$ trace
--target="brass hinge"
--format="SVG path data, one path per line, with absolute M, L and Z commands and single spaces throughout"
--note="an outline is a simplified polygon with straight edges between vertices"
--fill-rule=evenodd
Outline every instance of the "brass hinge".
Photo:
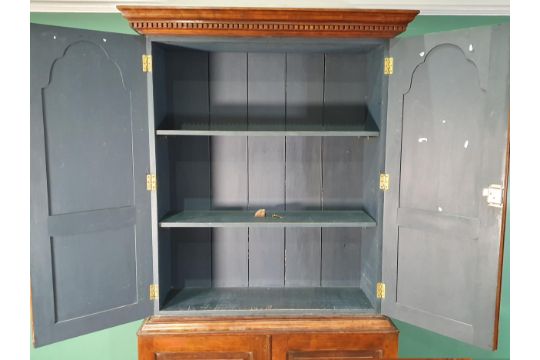
M 389 174 L 385 173 L 381 173 L 380 175 L 379 184 L 379 189 L 383 191 L 388 191 L 389 189 Z
M 157 284 L 150 284 L 149 289 L 149 296 L 150 300 L 157 300 L 159 297 L 159 285 Z
M 384 299 L 385 297 L 385 284 L 381 282 L 378 282 L 376 288 L 376 295 L 377 299 Z
M 147 191 L 156 191 L 157 187 L 157 179 L 155 174 L 147 174 L 146 177 L 146 187 Z
M 148 55 L 144 54 L 142 56 L 142 68 L 143 72 L 152 72 L 152 55 Z
M 387 75 L 392 75 L 393 73 L 393 57 L 385 57 L 384 60 L 384 74 Z

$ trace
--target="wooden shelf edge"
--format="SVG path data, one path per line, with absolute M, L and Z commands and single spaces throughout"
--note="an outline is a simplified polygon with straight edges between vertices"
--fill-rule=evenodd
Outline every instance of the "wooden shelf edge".
M 152 316 L 145 321 L 138 333 L 139 336 L 152 335 L 202 333 L 208 334 L 215 333 L 242 333 L 263 332 L 267 333 L 294 332 L 330 332 L 335 331 L 361 333 L 380 332 L 397 334 L 399 331 L 388 317 L 380 315 L 339 316 L 333 315 L 331 316 L 266 316 L 262 317 L 252 316 L 236 317 L 238 316 L 188 317 L 166 316 Z
M 406 30 L 407 26 L 418 14 L 418 10 L 340 9 L 304 8 L 207 8 L 136 6 L 118 5 L 118 9 L 127 20 L 133 29 L 142 35 L 167 36 L 249 37 L 303 37 L 326 38 L 378 38 L 382 39 L 393 38 Z
M 370 130 L 362 131 L 298 131 L 294 130 L 272 131 L 267 131 L 263 130 L 259 131 L 253 131 L 247 130 L 243 131 L 235 130 L 231 131 L 223 130 L 168 130 L 160 129 L 155 131 L 157 136 L 265 136 L 263 137 L 272 136 L 284 136 L 291 137 L 293 136 L 304 137 L 377 137 L 380 135 L 379 131 L 368 131 Z

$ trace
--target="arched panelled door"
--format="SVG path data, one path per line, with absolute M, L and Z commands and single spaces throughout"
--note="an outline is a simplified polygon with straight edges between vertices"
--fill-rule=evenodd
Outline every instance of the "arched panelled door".
M 392 40 L 389 53 L 394 59 L 394 74 L 390 76 L 389 83 L 386 172 L 390 174 L 390 189 L 385 195 L 383 255 L 383 281 L 386 285 L 386 296 L 382 303 L 383 313 L 400 320 L 485 348 L 493 347 L 496 328 L 495 318 L 498 290 L 499 260 L 504 191 L 506 184 L 506 159 L 509 101 L 509 25 L 502 25 Z
M 145 187 L 145 175 L 149 167 L 146 79 L 140 68 L 140 60 L 144 50 L 144 39 L 139 37 L 34 25 L 31 29 L 31 273 L 34 337 L 35 345 L 42 345 L 141 318 L 152 312 L 152 303 L 148 298 L 148 287 L 152 280 L 150 220 L 150 197 Z

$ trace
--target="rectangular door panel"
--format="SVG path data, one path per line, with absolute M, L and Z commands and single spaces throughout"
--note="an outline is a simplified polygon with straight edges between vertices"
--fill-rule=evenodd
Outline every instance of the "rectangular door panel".
M 136 244 L 131 240 L 135 238 L 134 225 L 110 230 L 91 232 L 82 234 L 51 237 L 51 247 L 56 316 L 56 322 L 66 322 L 80 317 L 110 310 L 130 304 L 136 304 L 138 300 L 137 293 L 136 260 Z M 115 282 L 105 281 L 114 274 Z M 116 281 L 121 283 L 125 286 L 117 286 Z M 108 256 L 103 256 L 104 251 Z M 122 258 L 126 260 L 117 261 Z
M 270 336 L 266 335 L 238 335 L 234 334 L 226 335 L 222 334 L 218 335 L 206 335 L 192 334 L 183 336 L 181 335 L 157 334 L 158 335 L 139 335 L 139 342 L 138 346 L 139 360 L 186 360 L 190 359 L 213 360 L 231 359 L 240 360 L 267 360 L 270 356 Z
M 362 332 L 360 333 L 307 333 L 277 334 L 272 336 L 272 360 L 329 359 L 388 359 L 397 358 L 398 332 L 389 333 L 381 332 L 368 333 L 370 332 Z

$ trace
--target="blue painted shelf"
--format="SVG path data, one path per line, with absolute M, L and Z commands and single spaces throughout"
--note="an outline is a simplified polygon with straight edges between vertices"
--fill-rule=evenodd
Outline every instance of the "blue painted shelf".
M 157 129 L 156 134 L 160 136 L 324 136 L 346 136 L 375 137 L 379 136 L 379 129 L 373 120 L 368 120 L 361 122 L 355 122 L 351 121 L 341 122 L 334 122 L 323 125 L 309 124 L 287 124 L 287 125 L 271 122 L 260 124 L 233 123 L 225 124 L 207 124 L 185 123 L 181 125 L 179 129 Z
M 329 210 L 319 211 L 315 210 L 295 211 L 267 211 L 267 216 L 263 218 L 254 217 L 255 210 L 251 211 L 239 210 L 208 210 L 206 211 L 184 211 L 166 217 L 160 221 L 160 227 L 164 228 L 187 227 L 320 227 L 375 227 L 377 222 L 362 210 Z

